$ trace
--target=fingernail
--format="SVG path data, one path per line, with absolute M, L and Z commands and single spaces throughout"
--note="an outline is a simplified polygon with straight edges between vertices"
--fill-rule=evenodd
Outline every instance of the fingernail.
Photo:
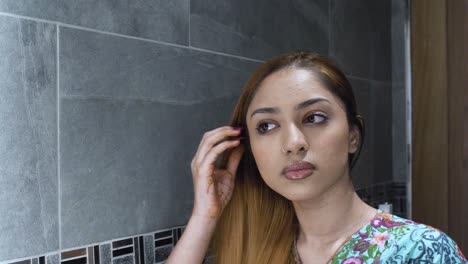
M 239 131 L 243 129 L 243 127 L 237 126 L 235 127 L 233 127 L 233 129 Z

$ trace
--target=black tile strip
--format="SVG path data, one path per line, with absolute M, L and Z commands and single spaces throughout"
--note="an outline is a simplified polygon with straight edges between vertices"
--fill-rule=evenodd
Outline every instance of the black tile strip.
M 174 247 L 175 246 L 177 242 L 177 238 L 176 231 L 174 228 L 172 231 L 173 243 Z
M 155 233 L 154 237 L 155 235 L 155 240 L 158 240 L 156 239 L 167 237 L 172 236 L 172 230 L 166 230 L 168 231 L 164 231 L 156 233 Z
M 140 253 L 140 264 L 145 264 L 145 255 L 144 251 L 145 247 L 144 243 L 143 236 L 141 236 L 139 237 Z
M 45 256 L 41 256 L 40 258 L 39 256 L 39 264 L 45 264 Z
M 133 247 L 128 247 L 126 248 L 119 249 L 117 250 L 113 250 L 112 255 L 114 257 L 116 257 L 126 255 L 132 253 L 133 253 Z
M 132 245 L 133 241 L 132 238 L 127 238 L 129 239 L 125 239 L 118 241 L 112 242 L 112 247 L 113 249 L 125 246 Z
M 96 264 L 100 264 L 100 257 L 99 246 L 97 245 L 95 246 L 94 247 L 94 263 Z
M 139 246 L 138 239 L 136 236 L 134 239 L 134 244 L 133 242 L 134 248 L 134 253 L 135 251 L 134 258 L 134 264 L 139 264 Z
M 172 243 L 172 237 L 169 237 L 169 238 L 158 240 L 155 241 L 155 245 L 156 249 L 158 247 L 169 245 L 173 244 Z
M 63 264 L 86 264 L 87 262 L 86 256 L 82 258 L 74 259 L 60 262 Z

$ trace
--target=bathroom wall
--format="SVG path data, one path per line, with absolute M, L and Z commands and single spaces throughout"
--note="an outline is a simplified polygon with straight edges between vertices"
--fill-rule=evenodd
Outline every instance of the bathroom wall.
M 365 146 L 360 160 L 352 174 L 359 194 L 372 205 L 393 199 L 394 191 L 405 187 L 394 183 L 392 160 L 392 86 L 391 1 L 346 1 L 342 0 L 286 1 L 183 0 L 163 1 L 146 0 L 136 1 L 87 0 L 71 1 L 46 0 L 40 1 L 0 0 L 0 195 L 0 262 L 39 263 L 150 263 L 163 261 L 181 234 L 192 209 L 192 184 L 189 164 L 204 132 L 226 124 L 241 88 L 251 72 L 266 59 L 282 52 L 301 49 L 320 53 L 336 59 L 353 84 L 360 109 L 367 123 Z

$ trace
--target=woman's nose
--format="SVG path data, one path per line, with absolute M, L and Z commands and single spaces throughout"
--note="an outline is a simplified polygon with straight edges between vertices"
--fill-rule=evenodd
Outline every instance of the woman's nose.
M 285 134 L 286 132 L 284 143 L 282 147 L 282 152 L 285 154 L 298 154 L 303 152 L 307 152 L 309 149 L 309 145 L 304 134 L 303 133 L 297 126 L 293 125 L 290 126 L 290 127 L 286 129 Z

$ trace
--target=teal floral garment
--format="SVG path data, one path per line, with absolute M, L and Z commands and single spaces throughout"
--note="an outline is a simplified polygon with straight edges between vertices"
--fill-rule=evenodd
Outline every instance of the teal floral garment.
M 352 236 L 341 248 L 330 262 L 332 264 L 350 264 L 373 263 L 453 263 L 467 263 L 466 259 L 454 241 L 441 231 L 426 225 L 416 223 L 412 221 L 378 211 L 377 215 L 365 226 Z
M 347 264 L 380 263 L 398 264 L 403 263 L 449 263 L 453 264 L 464 263 L 468 263 L 466 259 L 454 241 L 441 231 L 426 225 L 413 222 L 390 214 L 384 213 L 379 210 L 374 218 L 366 225 L 348 239 L 335 254 L 329 263 L 334 264 Z

